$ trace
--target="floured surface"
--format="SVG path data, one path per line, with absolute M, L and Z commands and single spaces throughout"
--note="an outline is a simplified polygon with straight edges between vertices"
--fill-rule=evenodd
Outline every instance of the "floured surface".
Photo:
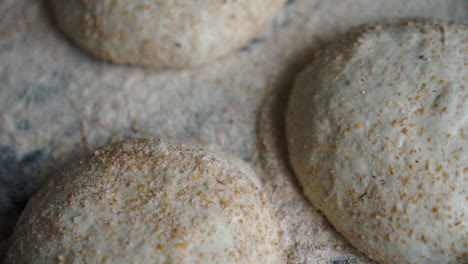
M 283 116 L 288 94 L 295 75 L 307 64 L 313 49 L 336 37 L 351 26 L 385 17 L 417 16 L 432 17 L 468 22 L 468 3 L 464 0 L 426 0 L 408 1 L 334 0 L 327 1 L 309 0 L 289 1 L 282 14 L 276 17 L 274 24 L 246 48 L 212 65 L 189 71 L 159 71 L 109 64 L 96 60 L 70 43 L 51 24 L 40 0 L 2 0 L 0 4 L 0 62 L 0 216 L 0 235 L 5 239 L 19 210 L 28 196 L 43 179 L 47 178 L 47 172 L 81 156 L 93 148 L 118 139 L 141 136 L 154 137 L 169 137 L 180 141 L 219 146 L 223 149 L 251 163 L 262 178 L 285 232 L 284 242 L 290 263 L 368 263 L 363 256 L 357 253 L 333 231 L 324 220 L 306 201 L 296 181 L 288 169 L 285 152 Z M 271 104 L 265 104 L 261 122 L 257 121 L 265 98 L 270 98 Z

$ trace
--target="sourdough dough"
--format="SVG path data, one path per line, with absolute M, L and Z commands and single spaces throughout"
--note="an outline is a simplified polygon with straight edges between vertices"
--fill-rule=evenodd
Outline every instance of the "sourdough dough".
M 97 150 L 93 156 L 63 171 L 42 188 L 29 202 L 15 229 L 11 244 L 7 252 L 6 263 L 247 263 L 282 263 L 282 252 L 280 247 L 278 225 L 253 173 L 243 162 L 226 160 L 214 153 L 164 141 L 132 140 L 113 144 Z
M 468 78 L 468 26 L 424 21 L 392 21 L 353 29 L 345 37 L 317 55 L 313 62 L 297 79 L 290 98 L 286 121 L 290 160 L 308 198 L 351 243 L 370 257 L 382 263 L 468 263 L 468 92 L 467 88 Z
M 49 0 L 58 26 L 78 44 L 95 55 L 117 63 L 125 63 L 152 66 L 183 67 L 204 64 L 223 56 L 247 44 L 271 19 L 284 3 L 284 0 L 245 0 L 235 1 L 201 0 L 197 1 L 189 0 L 140 0 L 136 1 L 118 0 L 114 1 L 98 0 L 93 1 L 73 0 Z

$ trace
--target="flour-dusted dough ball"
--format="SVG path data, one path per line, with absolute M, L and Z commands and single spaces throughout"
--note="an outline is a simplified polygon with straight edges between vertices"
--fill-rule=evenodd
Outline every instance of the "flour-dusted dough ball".
M 307 197 L 354 246 L 379 262 L 401 264 L 445 263 L 468 263 L 468 26 L 424 21 L 393 21 L 353 29 L 342 39 L 317 55 L 311 66 L 299 75 L 290 98 L 287 114 L 287 136 L 290 161 Z
M 228 161 L 217 154 L 164 141 L 132 140 L 110 145 L 96 150 L 94 156 L 64 170 L 59 176 L 52 179 L 30 200 L 16 227 L 7 254 L 6 263 L 243 263 L 282 263 L 282 252 L 279 242 L 279 227 L 252 171 L 240 161 Z
M 285 0 L 137 0 L 133 1 L 123 0 L 49 0 L 58 26 L 78 44 L 95 55 L 117 63 L 125 63 L 149 66 L 170 67 L 186 67 L 204 64 L 226 55 L 248 43 L 267 24 L 271 21 L 274 15 L 284 4 Z

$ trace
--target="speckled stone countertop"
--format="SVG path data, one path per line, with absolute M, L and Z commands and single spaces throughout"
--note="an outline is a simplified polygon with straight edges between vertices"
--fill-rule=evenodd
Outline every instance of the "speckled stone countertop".
M 310 205 L 303 196 L 299 186 L 288 168 L 282 129 L 282 114 L 294 76 L 306 65 L 314 49 L 337 37 L 351 26 L 390 17 L 429 17 L 468 23 L 468 0 L 304 0 L 288 1 L 283 11 L 276 16 L 274 23 L 250 44 L 218 62 L 201 68 L 182 71 L 158 70 L 110 64 L 96 59 L 79 49 L 58 32 L 51 22 L 43 0 L 1 0 L 0 5 L 0 242 L 0 248 L 4 247 L 18 215 L 30 196 L 55 170 L 81 157 L 96 147 L 120 139 L 132 137 L 159 137 L 172 138 L 178 141 L 212 146 L 241 157 L 252 165 L 264 183 L 285 235 L 283 241 L 289 263 L 372 263 L 343 240 Z

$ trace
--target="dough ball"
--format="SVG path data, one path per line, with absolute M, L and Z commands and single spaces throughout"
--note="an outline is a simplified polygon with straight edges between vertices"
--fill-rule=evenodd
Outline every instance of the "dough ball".
M 282 263 L 282 253 L 279 241 L 279 227 L 252 171 L 240 161 L 231 162 L 214 153 L 164 141 L 129 140 L 104 147 L 95 151 L 94 156 L 62 171 L 59 176 L 53 178 L 31 198 L 16 227 L 7 254 L 6 263 L 244 263 Z
M 399 264 L 412 263 L 468 263 L 468 66 L 468 26 L 425 21 L 404 21 L 400 20 L 360 27 L 352 30 L 343 38 L 318 54 L 311 65 L 299 75 L 291 95 L 287 115 L 287 136 L 290 161 L 307 197 L 354 246 L 378 262 Z
M 148 66 L 169 67 L 187 67 L 205 64 L 225 55 L 241 47 L 251 41 L 260 30 L 268 23 L 284 3 L 284 0 L 239 0 L 235 1 L 205 0 L 138 0 L 134 1 L 122 0 L 49 0 L 58 26 L 79 45 L 88 50 L 96 56 L 118 63 L 124 63 Z

